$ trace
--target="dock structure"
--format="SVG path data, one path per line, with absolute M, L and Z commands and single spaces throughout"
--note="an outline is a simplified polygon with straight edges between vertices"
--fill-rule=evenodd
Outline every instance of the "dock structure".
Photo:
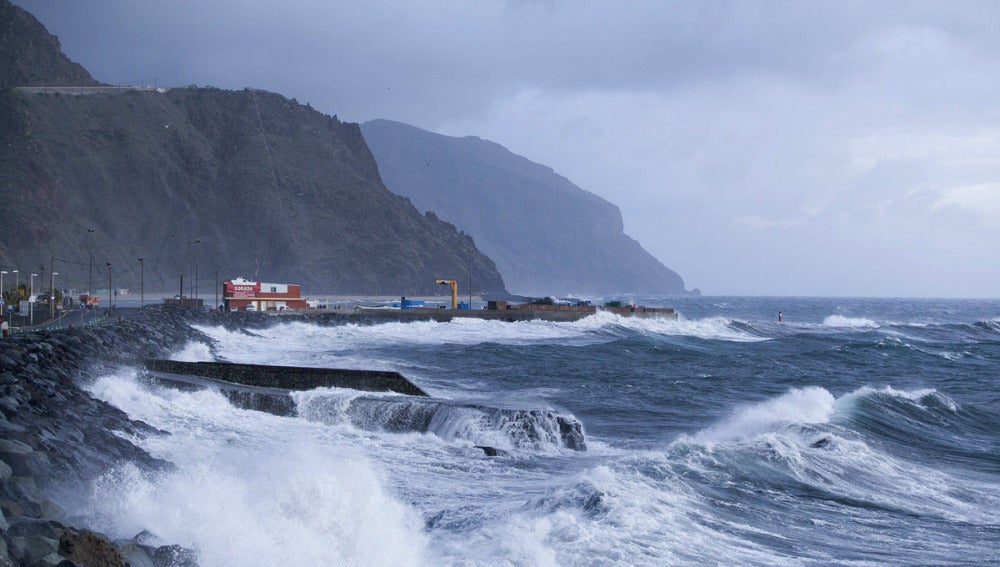
M 301 391 L 324 387 L 346 388 L 372 392 L 391 392 L 408 395 L 426 397 L 427 393 L 397 372 L 385 371 L 278 366 L 216 362 L 188 362 L 157 359 L 144 360 L 143 365 L 149 370 L 168 374 L 198 376 L 251 387 Z
M 591 305 L 523 304 L 510 304 L 500 301 L 489 301 L 486 309 L 473 310 L 469 309 L 413 308 L 401 309 L 356 307 L 355 311 L 388 319 L 406 321 L 434 320 L 443 322 L 459 318 L 471 318 L 509 322 L 538 320 L 556 322 L 574 322 L 595 314 L 600 311 L 611 313 L 625 317 L 662 318 L 673 320 L 677 319 L 677 314 L 673 308 L 659 308 L 639 306 L 613 307 L 599 307 Z

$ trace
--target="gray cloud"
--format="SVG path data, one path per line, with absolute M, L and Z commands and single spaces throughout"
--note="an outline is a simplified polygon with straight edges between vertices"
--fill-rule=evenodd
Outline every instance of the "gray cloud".
M 858 295 L 998 296 L 1000 267 L 995 250 L 1000 234 L 1000 42 L 995 31 L 1000 4 L 985 2 L 381 2 L 358 5 L 322 2 L 70 2 L 17 0 L 61 38 L 65 51 L 103 81 L 261 88 L 277 91 L 347 120 L 396 119 L 444 133 L 487 137 L 546 165 L 623 208 L 627 231 L 689 282 L 711 293 Z

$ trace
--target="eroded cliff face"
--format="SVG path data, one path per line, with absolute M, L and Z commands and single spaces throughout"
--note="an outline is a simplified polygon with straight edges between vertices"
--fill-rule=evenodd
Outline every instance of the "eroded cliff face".
M 432 216 L 421 215 L 408 201 L 382 187 L 374 161 L 357 127 L 270 92 L 192 88 L 157 91 L 104 91 L 83 95 L 18 92 L 22 132 L 8 135 L 8 151 L 15 165 L 0 173 L 0 185 L 11 198 L 4 201 L 1 214 L 12 222 L 4 227 L 5 259 L 21 266 L 46 263 L 50 255 L 65 261 L 56 270 L 70 278 L 67 287 L 80 287 L 88 252 L 88 228 L 93 228 L 94 261 L 103 268 L 108 261 L 130 287 L 138 287 L 138 257 L 145 257 L 146 282 L 156 289 L 173 290 L 181 272 L 192 278 L 196 261 L 201 285 L 212 289 L 216 270 L 223 277 L 237 276 L 300 283 L 308 293 L 423 294 L 438 292 L 433 278 L 466 277 L 471 263 L 476 290 L 502 296 L 505 286 L 491 261 L 476 250 L 473 240 Z
M 62 52 L 58 39 L 49 33 L 36 18 L 24 10 L 11 4 L 6 0 L 0 0 L 0 90 L 15 86 L 42 86 L 61 85 L 94 86 L 99 85 L 82 66 L 69 60 Z
M 435 134 L 398 122 L 375 120 L 361 126 L 379 165 L 382 178 L 389 189 L 412 200 L 419 209 L 432 211 L 474 237 L 482 250 L 494 259 L 511 292 L 537 295 L 575 293 L 685 294 L 683 279 L 644 250 L 639 243 L 625 234 L 618 207 L 580 188 L 547 167 L 511 153 L 498 144 L 473 137 L 457 138 Z
M 181 274 L 186 274 L 186 289 L 197 271 L 200 290 L 213 290 L 216 278 L 244 277 L 302 284 L 303 293 L 440 294 L 434 278 L 473 278 L 473 291 L 499 297 L 506 294 L 503 281 L 492 261 L 478 250 L 470 237 L 432 215 L 425 215 L 382 185 L 376 164 L 357 125 L 344 122 L 277 94 L 256 90 L 228 91 L 213 88 L 129 89 L 103 87 L 58 51 L 58 41 L 27 13 L 3 1 L 3 58 L 4 84 L 0 112 L 0 263 L 40 273 L 55 261 L 59 288 L 90 288 L 90 251 L 100 282 L 110 262 L 114 287 L 140 287 L 140 256 L 144 259 L 146 289 L 179 292 Z M 12 20 L 27 23 L 10 31 Z

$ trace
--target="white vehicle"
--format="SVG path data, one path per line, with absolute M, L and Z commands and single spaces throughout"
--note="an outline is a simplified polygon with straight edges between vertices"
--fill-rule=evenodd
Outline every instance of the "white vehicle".
M 255 304 L 251 303 L 246 306 L 246 311 L 257 311 L 257 308 Z

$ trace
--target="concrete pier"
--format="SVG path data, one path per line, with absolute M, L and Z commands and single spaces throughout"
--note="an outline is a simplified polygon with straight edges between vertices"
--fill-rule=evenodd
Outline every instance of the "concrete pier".
M 425 392 L 397 372 L 364 370 L 315 368 L 210 362 L 185 362 L 157 359 L 150 359 L 143 362 L 146 368 L 153 371 L 174 374 L 199 376 L 248 386 L 292 390 L 308 390 L 321 387 L 333 387 L 375 392 L 393 392 L 401 394 L 428 397 Z
M 519 305 L 508 308 L 470 310 L 466 309 L 442 309 L 424 308 L 396 309 L 355 307 L 355 313 L 386 320 L 411 321 L 419 321 L 430 320 L 446 322 L 459 318 L 473 318 L 509 322 L 538 320 L 554 322 L 575 322 L 595 314 L 600 311 L 627 317 L 677 319 L 677 315 L 673 308 L 627 307 L 609 307 L 554 305 Z

